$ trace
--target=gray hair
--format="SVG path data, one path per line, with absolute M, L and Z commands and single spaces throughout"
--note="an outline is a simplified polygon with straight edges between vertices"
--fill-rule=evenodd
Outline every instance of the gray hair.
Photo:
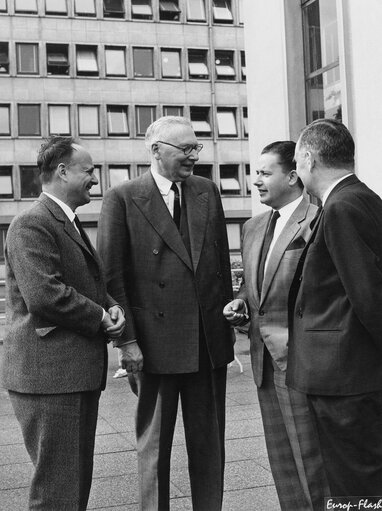
M 179 116 L 163 116 L 152 123 L 147 129 L 145 137 L 145 144 L 147 149 L 150 150 L 153 143 L 157 142 L 157 141 L 162 139 L 166 135 L 167 131 L 177 126 L 185 126 L 193 128 L 191 121 L 188 118 Z

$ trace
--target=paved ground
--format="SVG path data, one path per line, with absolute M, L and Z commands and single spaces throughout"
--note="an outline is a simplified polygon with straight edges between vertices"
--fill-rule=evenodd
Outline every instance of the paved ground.
M 244 335 L 239 335 L 236 347 L 236 353 L 243 365 L 245 372 L 241 373 L 236 363 L 228 369 L 226 445 L 226 465 L 224 511 L 280 511 L 266 453 L 262 426 L 255 388 L 252 378 L 248 353 L 248 342 Z M 117 366 L 116 350 L 110 349 L 110 358 L 108 386 L 101 399 L 96 442 L 94 477 L 88 509 L 107 511 L 137 511 L 137 467 L 134 430 L 134 416 L 136 400 L 130 389 L 126 378 L 116 379 L 111 378 Z M 22 437 L 6 392 L 0 388 L 0 511 L 24 511 L 26 507 L 28 488 L 32 467 L 22 441 Z M 172 457 L 171 494 L 171 511 L 192 510 L 187 468 L 187 462 L 182 425 L 179 417 L 175 435 Z M 3 348 L 0 344 L 0 358 Z

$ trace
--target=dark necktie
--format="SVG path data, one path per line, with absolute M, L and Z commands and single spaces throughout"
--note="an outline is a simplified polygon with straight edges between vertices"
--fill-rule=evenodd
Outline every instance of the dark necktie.
M 173 215 L 173 219 L 179 231 L 180 225 L 181 208 L 180 205 L 180 197 L 179 190 L 177 185 L 174 181 L 171 186 L 171 190 L 173 190 L 174 194 L 174 200 Z
M 80 221 L 77 216 L 78 215 L 75 215 L 74 220 L 74 222 L 83 240 L 91 253 L 93 253 L 93 249 L 92 248 L 89 240 L 84 230 Z
M 280 214 L 278 211 L 274 211 L 265 236 L 261 252 L 261 255 L 258 268 L 258 288 L 259 294 L 261 293 L 262 283 L 263 283 L 265 263 L 267 256 L 274 234 L 275 227 L 277 220 L 280 216 Z
M 323 208 L 321 207 L 323 206 L 319 206 L 319 207 L 316 212 L 315 216 L 311 222 L 310 223 L 310 229 L 313 230 L 313 228 L 315 225 L 320 215 Z

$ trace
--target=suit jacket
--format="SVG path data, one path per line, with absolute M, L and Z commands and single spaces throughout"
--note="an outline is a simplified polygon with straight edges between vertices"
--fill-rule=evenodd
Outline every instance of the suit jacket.
M 60 207 L 44 193 L 39 198 L 30 209 L 16 216 L 9 227 L 6 244 L 6 302 L 7 330 L 4 340 L 3 383 L 5 388 L 18 392 L 43 394 L 68 393 L 98 389 L 106 383 L 106 341 L 101 329 L 102 307 L 108 308 L 116 303 L 108 296 L 100 259 L 95 253 L 91 253 L 73 225 Z
M 348 395 L 382 390 L 382 200 L 353 174 L 339 183 L 330 194 L 303 254 L 305 265 L 299 264 L 290 292 L 289 302 L 290 322 L 290 341 L 287 377 L 287 384 L 305 393 L 323 395 Z
M 191 176 L 183 183 L 183 199 L 186 204 L 190 246 L 188 251 L 150 172 L 140 177 L 108 190 L 105 196 L 100 218 L 98 233 L 98 246 L 105 265 L 109 292 L 125 307 L 127 327 L 119 343 L 136 338 L 144 356 L 144 371 L 154 373 L 183 373 L 198 371 L 199 328 L 202 324 L 211 361 L 214 367 L 221 367 L 233 359 L 232 330 L 222 314 L 223 306 L 231 300 L 232 290 L 229 255 L 225 222 L 219 193 L 214 183 L 201 177 Z
M 272 212 L 267 212 L 252 218 L 244 224 L 242 244 L 244 279 L 237 297 L 246 300 L 249 307 L 251 320 L 250 329 L 250 343 L 251 359 L 254 377 L 257 386 L 262 386 L 263 369 L 264 343 L 273 359 L 281 370 L 285 370 L 287 365 L 288 344 L 288 293 L 296 268 L 297 264 L 310 233 L 309 225 L 315 215 L 317 208 L 304 197 L 289 219 L 276 242 L 270 255 L 262 286 L 261 298 L 259 298 L 257 276 L 262 246 Z

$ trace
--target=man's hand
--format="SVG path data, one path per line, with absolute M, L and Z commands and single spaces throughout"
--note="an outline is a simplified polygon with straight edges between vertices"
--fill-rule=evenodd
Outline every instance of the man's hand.
M 243 324 L 249 320 L 246 307 L 244 300 L 240 299 L 235 299 L 230 302 L 225 306 L 223 310 L 223 314 L 230 323 L 235 326 Z
M 121 355 L 121 362 L 122 368 L 126 370 L 129 373 L 136 373 L 142 371 L 143 365 L 143 356 L 137 342 L 133 342 L 117 347 L 120 351 Z
M 119 306 L 115 305 L 109 309 L 105 316 L 104 320 L 102 321 L 102 325 L 105 332 L 109 338 L 116 338 L 120 337 L 123 332 L 125 325 L 125 319 L 123 311 Z

